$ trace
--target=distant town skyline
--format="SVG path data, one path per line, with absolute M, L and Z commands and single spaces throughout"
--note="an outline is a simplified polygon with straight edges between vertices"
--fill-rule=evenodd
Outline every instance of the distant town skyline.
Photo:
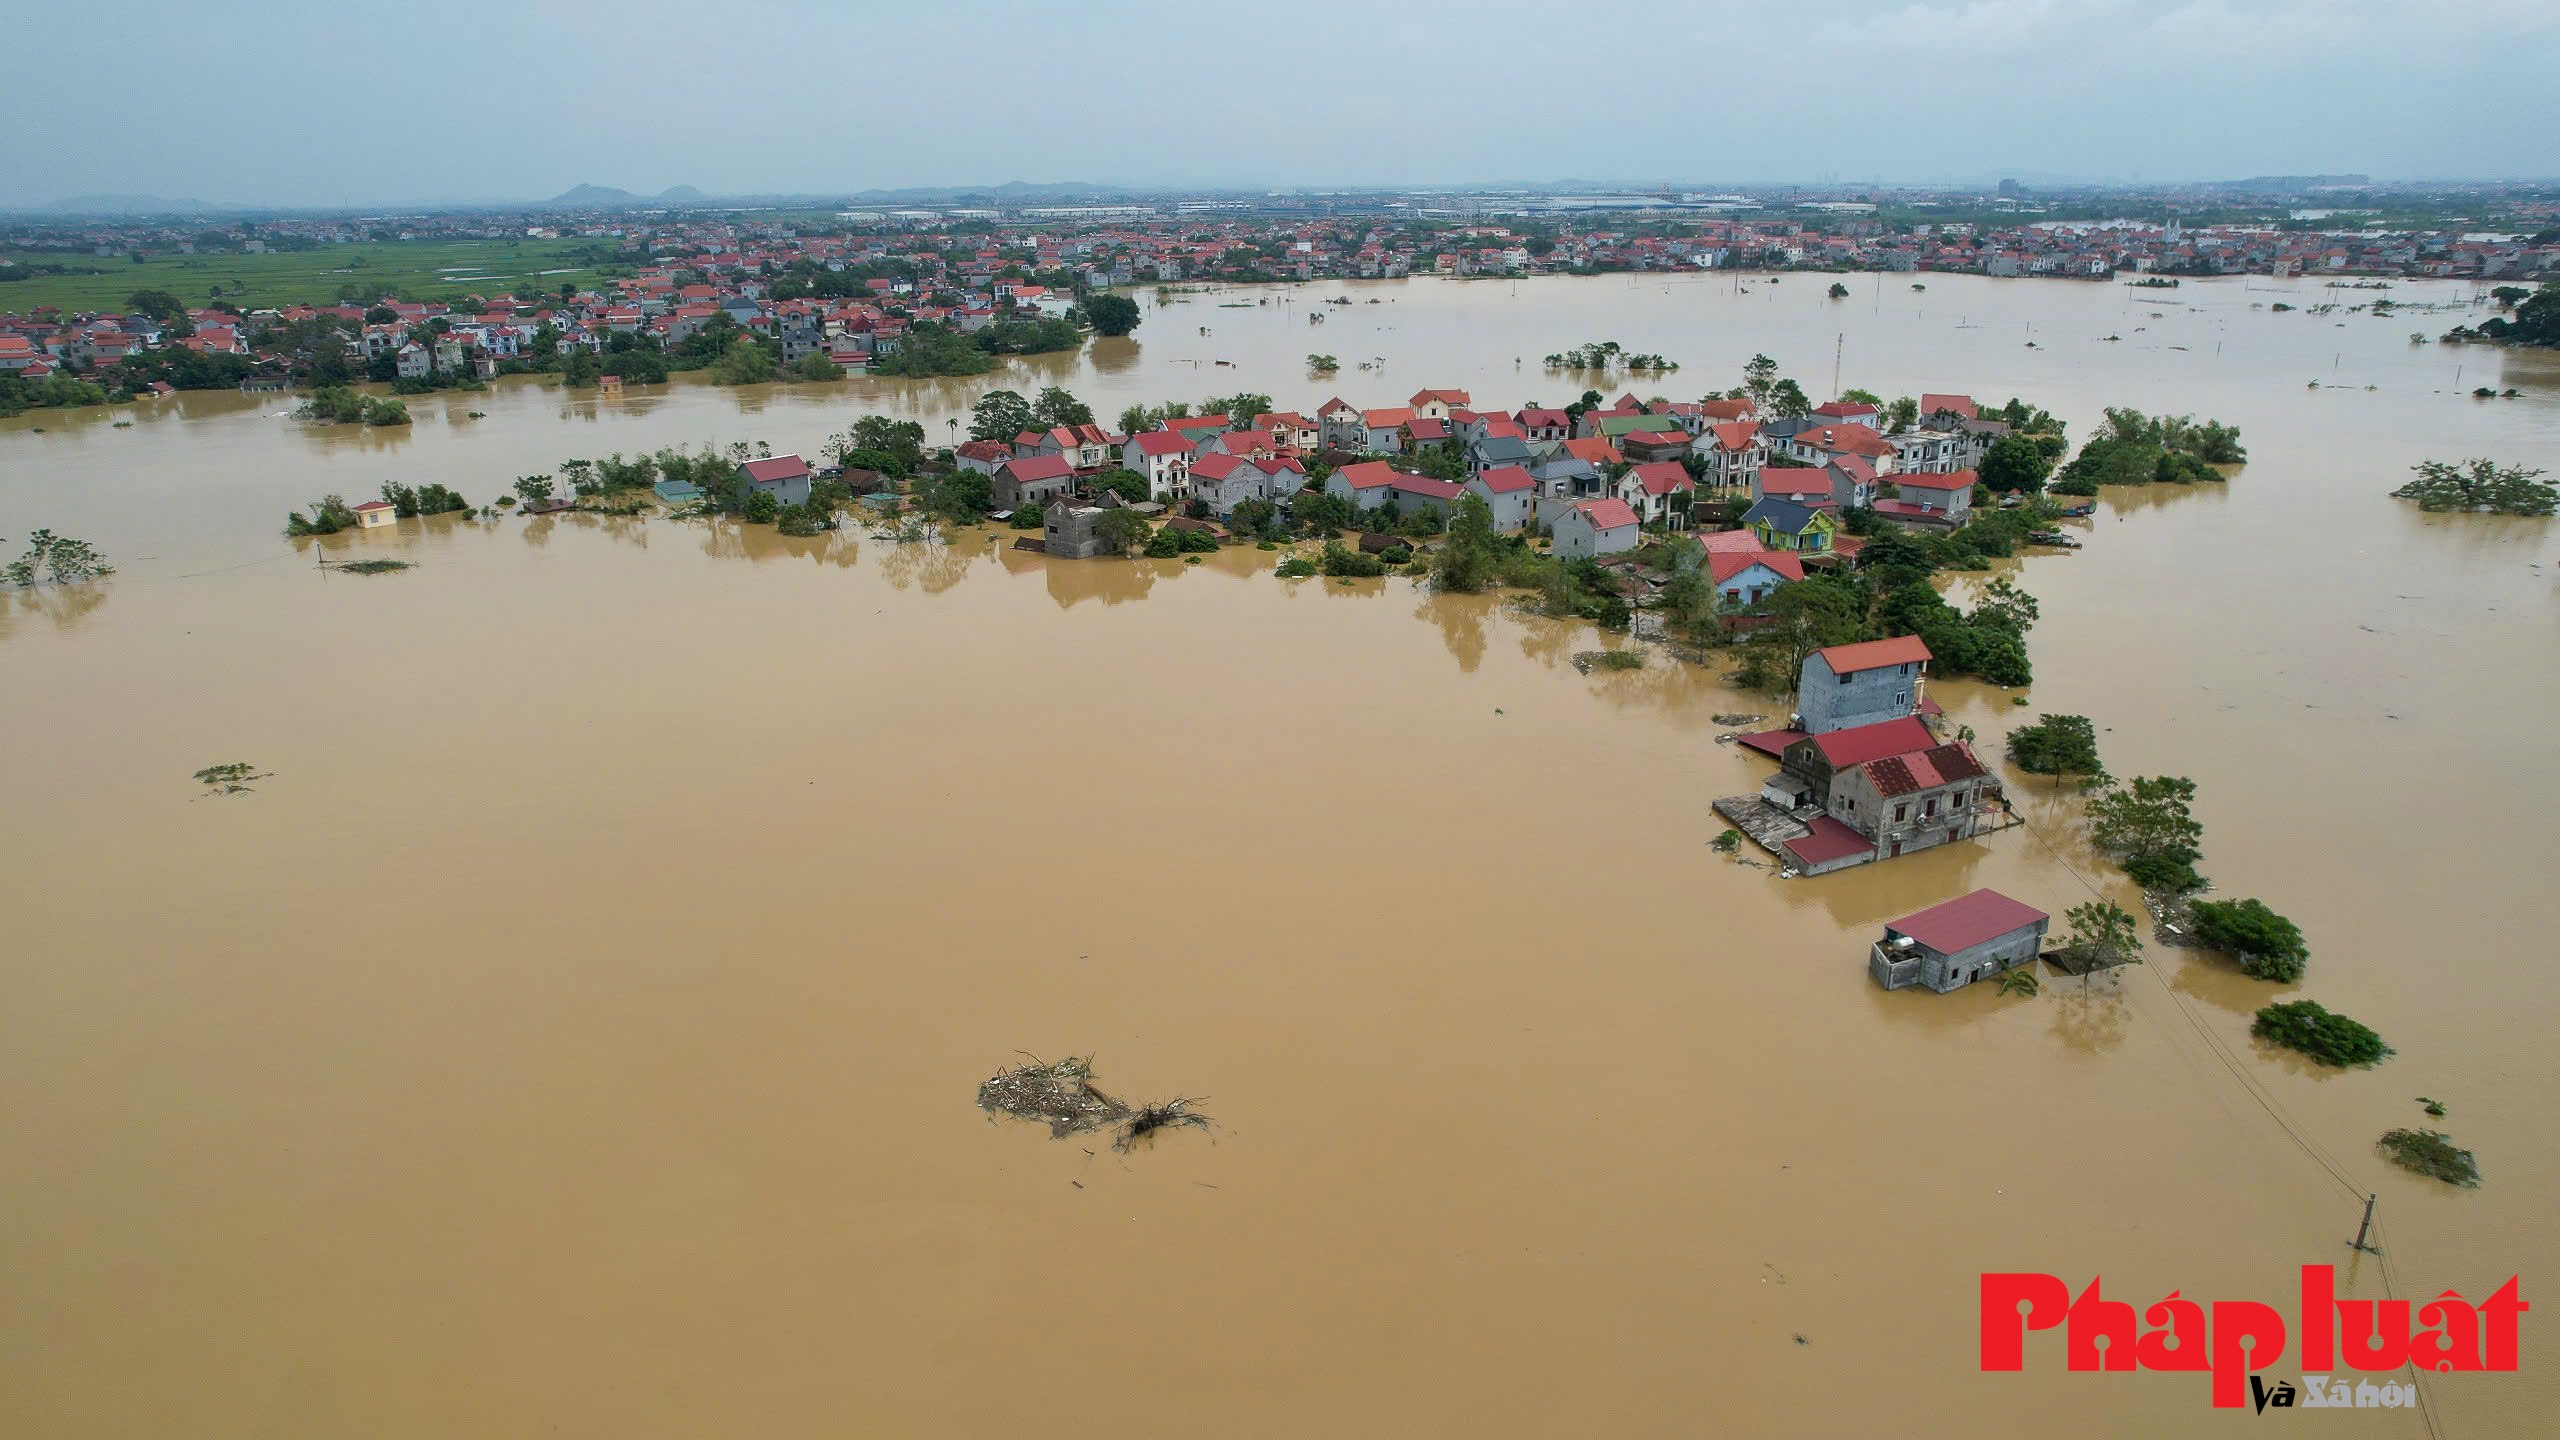
M 108 22 L 82 7 L 22 7 L 10 19 L 25 65 L 0 94 L 0 120 L 30 138 L 0 177 L 0 206 L 23 209 L 104 193 L 278 209 L 534 202 L 588 182 L 650 195 L 676 185 L 731 196 L 1070 182 L 1135 188 L 1494 187 L 1581 176 L 1612 185 L 1682 177 L 1734 183 L 1948 183 L 2021 175 L 2058 183 L 2158 183 L 2342 171 L 2389 179 L 2549 178 L 2560 171 L 2560 6 L 2513 0 L 2428 11 L 2364 0 L 2191 0 L 2162 7 L 2115 0 L 1838 1 L 1816 15 L 1723 5 L 1676 6 L 1613 24 L 1523 0 L 1403 8 L 1311 0 L 1249 28 L 1161 0 L 1051 7 L 964 0 L 925 8 L 746 0 L 711 11 L 641 0 L 612 9 L 458 0 L 430 8 L 374 9 L 280 0 L 244 12 L 138 0 Z

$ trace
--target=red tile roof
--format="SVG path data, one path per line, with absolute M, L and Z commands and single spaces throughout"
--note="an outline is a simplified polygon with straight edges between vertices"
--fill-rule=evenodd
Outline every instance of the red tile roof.
M 392 502 L 378 499 L 360 503 L 352 507 L 353 511 L 360 513 L 391 509 L 395 508 Z
M 1385 461 L 1366 461 L 1344 466 L 1334 472 L 1349 487 L 1355 490 L 1371 489 L 1394 484 L 1401 477 Z
M 1579 502 L 1574 508 L 1581 511 L 1598 530 L 1637 526 L 1638 519 L 1631 507 L 1624 501 L 1612 498 Z
M 1017 482 L 1036 482 L 1068 477 L 1073 474 L 1073 467 L 1062 454 L 1040 454 L 1014 458 L 1001 467 Z
M 1951 412 L 1967 420 L 1979 418 L 1975 402 L 1969 396 L 1958 394 L 1925 393 L 1920 399 L 1917 412 L 1924 418 L 1943 412 Z
M 1535 483 L 1527 471 L 1516 465 L 1487 467 L 1476 479 L 1492 494 L 1506 494 L 1532 489 Z
M 1943 954 L 1952 954 L 2050 918 L 2046 913 L 1986 888 L 1888 923 L 1888 928 Z
M 757 482 L 770 482 L 805 477 L 809 472 L 805 462 L 796 454 L 771 457 L 748 462 L 742 467 L 750 479 Z
M 1833 817 L 1823 814 L 1808 822 L 1811 833 L 1807 836 L 1782 842 L 1783 846 L 1803 864 L 1810 866 L 1856 854 L 1873 853 L 1874 843 Z
M 1881 796 L 1896 796 L 1977 777 L 1986 773 L 1968 746 L 1961 742 L 1952 742 L 1923 751 L 1871 761 L 1861 766 Z
M 1683 490 L 1693 489 L 1694 485 L 1683 466 L 1675 462 L 1663 461 L 1637 465 L 1630 470 L 1629 476 L 1635 479 L 1646 493 L 1657 496 L 1664 496 Z
M 1413 494 L 1444 501 L 1454 501 L 1462 492 L 1462 487 L 1458 484 L 1423 476 L 1398 474 L 1393 480 L 1394 489 L 1400 493 Z
M 1917 718 L 1906 717 L 1810 736 L 1816 748 L 1835 769 L 1850 768 L 1872 760 L 1929 749 L 1937 742 Z
M 1897 473 L 1884 478 L 1899 487 L 1943 491 L 1970 491 L 1978 482 L 1977 472 L 1964 469 L 1951 474 Z
M 1132 437 L 1140 453 L 1149 456 L 1188 454 L 1191 448 L 1190 442 L 1181 433 L 1166 430 L 1141 433 Z
M 1835 675 L 1844 674 L 1887 666 L 1926 662 L 1934 658 L 1925 644 L 1918 636 L 1903 636 L 1881 640 L 1826 647 L 1816 652 Z
M 1711 550 L 1705 555 L 1711 579 L 1719 585 L 1754 566 L 1764 566 L 1788 582 L 1805 579 L 1800 558 L 1792 553 L 1761 550 Z

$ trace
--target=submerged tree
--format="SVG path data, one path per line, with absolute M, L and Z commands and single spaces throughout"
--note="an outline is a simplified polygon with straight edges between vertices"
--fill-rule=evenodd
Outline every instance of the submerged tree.
M 2133 915 L 2110 901 L 2094 900 L 2071 908 L 2065 915 L 2071 931 L 2064 947 L 2088 970 L 2141 961 L 2141 946 Z
M 2560 484 L 2540 478 L 2545 472 L 2514 465 L 2501 466 L 2485 458 L 2476 458 L 2459 465 L 2430 460 L 2413 467 L 2419 477 L 2391 492 L 2395 497 L 2415 500 L 2426 512 L 2470 511 L 2525 516 L 2552 516 L 2560 506 Z
M 2007 758 L 2029 772 L 2055 776 L 2057 780 L 2074 774 L 2092 781 L 2104 776 L 2092 722 L 2087 716 L 2053 715 L 2011 732 L 2007 739 Z
M 2184 777 L 2134 777 L 2126 786 L 2105 788 L 2086 802 L 2092 838 L 2098 847 L 2117 856 L 2130 876 L 2147 888 L 2184 892 L 2202 887 L 2203 879 L 2192 866 L 2200 856 L 2201 825 L 2189 810 L 2196 791 L 2195 781 Z
M 2307 965 L 2308 949 L 2301 931 L 2293 922 L 2252 897 L 2233 901 L 2197 901 L 2190 907 L 2197 939 L 2205 946 L 2233 956 L 2247 975 L 2287 983 L 2298 980 Z
M 31 532 L 29 548 L 22 556 L 0 569 L 0 579 L 20 588 L 35 585 L 40 568 L 46 580 L 60 584 L 86 581 L 114 573 L 114 569 L 90 543 L 55 534 L 46 528 Z

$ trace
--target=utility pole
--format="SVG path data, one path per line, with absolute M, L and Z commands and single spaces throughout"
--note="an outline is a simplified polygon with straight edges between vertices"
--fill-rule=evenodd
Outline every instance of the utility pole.
M 1840 394 L 1840 387 L 1842 356 L 1845 343 L 1845 332 L 1837 332 L 1835 336 L 1835 366 L 1834 381 L 1831 390 L 1832 398 L 1837 399 Z
M 2357 1237 L 2350 1247 L 2359 1252 L 2379 1254 L 2379 1248 L 2366 1243 L 2370 1229 L 2377 1196 L 2369 1192 Z

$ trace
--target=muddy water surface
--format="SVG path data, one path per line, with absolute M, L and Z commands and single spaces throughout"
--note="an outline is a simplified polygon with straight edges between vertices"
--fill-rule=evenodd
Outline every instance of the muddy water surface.
M 424 402 L 406 434 L 309 429 L 273 401 L 220 396 L 0 425 L 0 530 L 48 526 L 104 545 L 123 573 L 0 607 L 7 838 L 0 840 L 0 1431 L 25 1435 L 1494 1434 L 2180 1433 L 2206 1419 L 2201 1380 L 2154 1376 L 1978 1375 L 1971 1296 L 1984 1268 L 2104 1274 L 2110 1295 L 2288 1299 L 2295 1265 L 2345 1259 L 2358 1190 L 2379 1190 L 2389 1262 L 2353 1272 L 2357 1294 L 2480 1293 L 2520 1271 L 2530 1299 L 2522 1373 L 2431 1382 L 2448 1434 L 2528 1434 L 2560 1401 L 2544 1295 L 2560 1268 L 2544 803 L 2560 765 L 2554 527 L 2417 514 L 2382 496 L 2419 457 L 2560 460 L 2560 366 L 2406 341 L 2453 321 L 2257 310 L 2368 297 L 2300 285 L 2121 287 L 1857 277 L 1836 304 L 1809 277 L 1308 287 L 1153 305 L 1139 334 L 1011 377 L 1068 384 L 1097 408 L 1252 388 L 1304 409 L 1459 384 L 1501 402 L 1570 397 L 1535 356 L 1608 337 L 1687 366 L 1639 392 L 1694 396 L 1764 350 L 1807 382 L 2025 395 L 2087 429 L 2109 403 L 2239 423 L 2255 459 L 2228 487 L 2109 495 L 2080 553 L 2020 563 L 2043 608 L 2032 710 L 1959 682 L 1935 693 L 1986 741 L 2045 710 L 2096 716 L 2113 769 L 2196 776 L 2216 884 L 2293 914 L 2316 949 L 2302 993 L 2375 1024 L 2401 1053 L 2376 1072 L 2327 1075 L 2251 1044 L 2248 1012 L 2283 991 L 2176 953 L 2090 993 L 1883 995 L 1862 968 L 1879 921 L 1984 884 L 2059 912 L 2091 892 L 2132 899 L 2073 839 L 2070 804 L 2014 776 L 2036 827 L 1832 877 L 1792 882 L 1712 855 L 1709 799 L 1753 787 L 1766 763 L 1714 744 L 1713 712 L 1770 708 L 1684 666 L 1584 678 L 1568 662 L 1591 632 L 1390 583 L 1279 582 L 1266 555 L 1050 565 L 980 533 L 940 549 L 637 520 L 417 521 L 325 549 L 416 560 L 405 574 L 346 577 L 275 535 L 288 505 L 436 479 L 479 497 L 569 456 L 752 437 L 808 452 L 868 406 L 941 424 L 986 383 L 672 390 L 611 403 L 526 384 Z M 1202 1096 L 1221 1128 L 1132 1156 L 983 1118 L 969 1096 L 1017 1051 L 1086 1052 L 1124 1094 Z M 2488 1183 L 2453 1194 L 2381 1165 L 2370 1142 L 2438 1096 Z M 190 771 L 237 758 L 275 772 L 250 795 L 196 799 Z M 2338 1433 L 2422 1433 L 2411 1411 L 2329 1417 Z

